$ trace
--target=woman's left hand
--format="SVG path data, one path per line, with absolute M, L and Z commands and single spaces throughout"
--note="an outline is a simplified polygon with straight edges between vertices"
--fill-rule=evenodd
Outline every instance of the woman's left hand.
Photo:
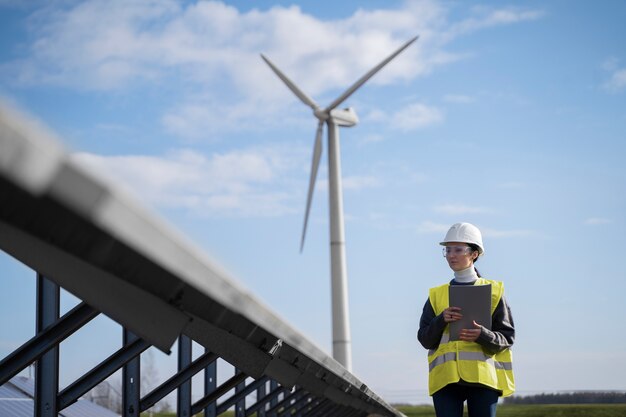
M 461 341 L 474 342 L 477 340 L 481 333 L 482 326 L 477 323 L 473 321 L 474 328 L 472 329 L 461 329 L 459 334 L 459 338 Z

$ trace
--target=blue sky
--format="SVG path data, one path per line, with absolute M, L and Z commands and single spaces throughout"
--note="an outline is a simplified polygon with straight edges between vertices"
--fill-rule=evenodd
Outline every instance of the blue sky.
M 428 289 L 452 277 L 438 245 L 450 224 L 468 220 L 482 229 L 487 254 L 476 264 L 484 276 L 504 281 L 518 331 L 514 353 L 518 392 L 584 389 L 625 389 L 626 339 L 624 332 L 626 274 L 620 262 L 625 227 L 626 35 L 623 23 L 626 4 L 620 1 L 480 2 L 381 1 L 307 2 L 178 2 L 162 0 L 129 2 L 89 1 L 23 2 L 0 0 L 0 95 L 3 101 L 38 118 L 52 130 L 85 166 L 104 172 L 194 241 L 277 312 L 329 353 L 331 340 L 326 154 L 322 161 L 303 254 L 298 253 L 316 120 L 259 58 L 263 52 L 320 105 L 328 104 L 348 86 L 410 37 L 420 35 L 419 40 L 345 102 L 359 113 L 360 124 L 341 131 L 342 160 L 354 373 L 390 401 L 415 401 L 427 384 L 426 354 L 414 337 Z M 34 274 L 2 253 L 0 267 L 6 290 L 0 294 L 2 356 L 32 336 L 34 329 Z M 73 369 L 61 377 L 66 379 L 110 354 L 118 342 L 93 342 L 93 334 L 118 338 L 119 329 L 102 319 L 62 346 Z M 158 352 L 154 355 L 162 380 L 175 365 Z

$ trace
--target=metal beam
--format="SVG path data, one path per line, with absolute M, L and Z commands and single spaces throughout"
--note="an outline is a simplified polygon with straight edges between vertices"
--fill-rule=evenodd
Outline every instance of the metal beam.
M 4 384 L 14 376 L 33 362 L 38 359 L 48 351 L 57 346 L 65 339 L 98 315 L 100 313 L 90 306 L 83 302 L 67 313 L 44 331 L 36 335 L 0 362 L 0 385 Z
M 140 414 L 140 385 L 141 377 L 140 373 L 141 365 L 140 354 L 123 366 L 122 377 L 122 417 L 138 417 Z M 123 329 L 123 343 L 125 346 L 139 339 L 139 337 L 127 329 Z
M 218 356 L 211 352 L 207 351 L 207 352 L 195 360 L 185 369 L 174 375 L 141 399 L 141 413 L 151 407 L 194 375 L 217 360 Z
M 299 394 L 302 389 L 303 388 L 297 388 L 294 392 L 289 395 L 286 396 L 283 400 L 279 402 L 268 410 L 267 411 L 268 414 L 273 414 L 277 413 L 280 408 L 283 407 L 288 406 L 290 401 L 297 397 L 295 395 Z
M 246 417 L 247 417 L 257 411 L 258 417 L 261 417 L 261 412 L 266 413 L 268 412 L 264 410 L 266 403 L 271 402 L 269 403 L 275 402 L 274 406 L 278 402 L 277 398 L 281 393 L 290 391 L 288 388 L 280 387 L 277 385 L 272 391 L 261 398 L 257 397 L 257 402 L 246 409 Z M 270 383 L 270 388 L 272 385 Z
M 299 415 L 302 416 L 306 415 L 308 413 L 317 407 L 321 405 L 319 404 L 322 403 L 323 399 L 324 398 L 315 397 L 311 398 L 311 402 L 305 405 L 305 407 L 299 411 Z
M 35 384 L 34 399 L 35 417 L 57 417 L 57 399 L 59 380 L 59 350 L 57 345 L 49 350 L 37 360 L 35 372 Z M 59 319 L 60 311 L 60 287 L 40 274 L 37 274 L 37 289 L 36 328 L 37 334 L 44 332 L 46 328 L 52 325 Z
M 237 401 L 235 401 L 235 417 L 245 417 L 245 409 L 246 407 L 245 402 L 245 398 L 246 394 L 243 392 L 246 386 L 245 380 L 236 385 L 235 390 L 235 397 L 237 397 Z M 236 368 L 235 373 L 239 372 Z
M 257 390 L 256 396 L 257 400 L 257 404 L 259 399 L 261 399 L 265 397 L 267 393 L 267 383 L 263 383 Z M 263 406 L 258 408 L 257 417 L 265 417 L 265 407 Z M 247 416 L 248 414 L 249 407 L 246 411 L 245 415 Z M 265 382 L 269 381 L 266 377 Z
M 282 411 L 277 414 L 280 416 L 284 414 L 284 413 L 288 412 L 295 415 L 300 415 L 301 409 L 307 406 L 307 401 L 311 398 L 310 395 L 302 393 L 305 395 L 300 395 L 300 399 L 299 397 L 291 406 L 287 407 Z
M 217 363 L 213 360 L 209 365 L 205 367 L 204 372 L 204 395 L 206 396 L 212 393 L 216 389 L 217 385 Z M 205 407 L 204 413 L 205 417 L 217 417 L 217 408 L 215 402 L 213 402 Z M 211 352 L 207 349 L 205 349 L 205 355 Z
M 244 384 L 244 386 L 238 390 L 236 392 L 233 396 L 226 400 L 221 403 L 217 408 L 217 414 L 219 415 L 223 413 L 229 409 L 232 405 L 240 403 L 241 399 L 246 397 L 249 393 L 255 390 L 260 386 L 266 382 L 266 378 L 261 378 L 263 379 L 253 381 L 246 386 L 244 381 L 237 386 Z M 245 403 L 242 412 L 242 417 L 245 417 Z
M 191 417 L 191 378 L 187 378 L 183 383 L 178 386 L 177 393 L 177 417 Z M 189 367 L 192 361 L 192 341 L 188 336 L 180 335 L 178 342 L 178 373 Z
M 63 390 L 58 396 L 59 412 L 76 401 L 87 392 L 103 381 L 124 365 L 150 347 L 150 344 L 142 339 L 138 339 L 124 346 L 108 358 L 79 379 Z
M 273 379 L 270 382 L 270 391 L 274 391 L 277 389 L 279 385 L 277 381 Z M 275 406 L 278 402 L 278 398 L 276 395 L 270 402 L 270 407 L 271 407 Z
M 209 404 L 214 402 L 223 395 L 227 392 L 232 389 L 238 384 L 243 381 L 247 378 L 246 374 L 240 373 L 235 375 L 218 387 L 210 394 L 202 398 L 192 405 L 192 414 L 190 415 L 195 415 L 200 412 Z
M 304 414 L 304 417 L 310 417 L 314 416 L 319 415 L 320 412 L 325 412 L 331 407 L 334 405 L 328 398 L 324 398 L 326 399 L 321 400 L 318 404 L 309 411 Z

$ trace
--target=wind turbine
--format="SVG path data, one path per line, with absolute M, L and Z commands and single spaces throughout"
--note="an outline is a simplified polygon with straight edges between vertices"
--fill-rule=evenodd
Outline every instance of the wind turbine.
M 312 108 L 314 116 L 319 120 L 315 139 L 304 221 L 301 239 L 300 252 L 303 249 L 311 203 L 313 193 L 322 150 L 322 142 L 323 126 L 325 122 L 328 129 L 328 166 L 330 233 L 331 267 L 332 316 L 333 326 L 333 357 L 347 369 L 351 371 L 352 365 L 350 331 L 348 305 L 347 272 L 346 265 L 342 191 L 339 134 L 338 126 L 349 127 L 354 126 L 358 121 L 358 117 L 352 108 L 340 109 L 336 108 L 376 73 L 417 39 L 417 36 L 407 42 L 363 76 L 329 105 L 323 109 L 302 91 L 265 56 L 261 54 L 262 59 L 268 64 L 273 71 L 302 102 Z

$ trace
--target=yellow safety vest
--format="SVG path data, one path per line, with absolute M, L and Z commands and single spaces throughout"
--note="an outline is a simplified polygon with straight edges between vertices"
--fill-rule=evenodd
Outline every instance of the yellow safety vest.
M 450 341 L 448 325 L 446 327 L 438 347 L 428 352 L 429 372 L 429 395 L 433 395 L 437 391 L 449 384 L 458 382 L 462 379 L 467 382 L 481 384 L 500 391 L 502 396 L 509 396 L 514 392 L 515 388 L 512 364 L 512 354 L 510 349 L 506 349 L 496 354 L 492 354 L 484 350 L 478 343 L 461 341 Z M 436 315 L 441 314 L 449 305 L 449 283 L 430 289 L 429 294 L 429 299 Z M 492 315 L 504 292 L 503 282 L 478 278 L 474 285 L 484 285 L 491 284 L 492 292 L 491 311 Z

